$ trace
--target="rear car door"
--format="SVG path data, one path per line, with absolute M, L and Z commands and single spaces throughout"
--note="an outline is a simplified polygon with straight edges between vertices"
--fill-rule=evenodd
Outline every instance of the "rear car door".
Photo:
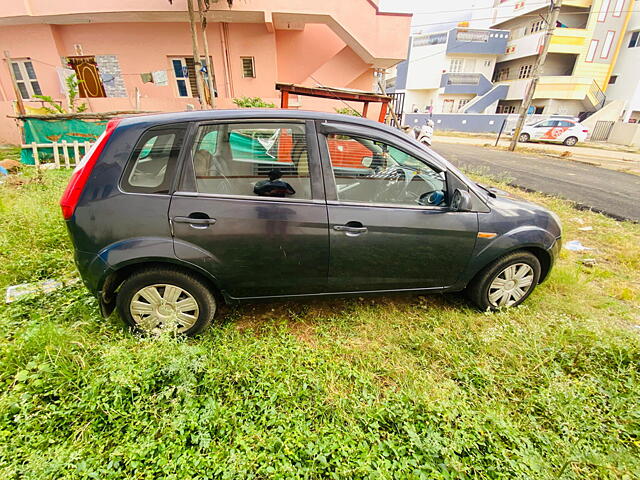
M 328 223 L 314 124 L 310 121 L 274 119 L 243 122 L 223 122 L 201 123 L 192 129 L 190 148 L 185 153 L 182 181 L 172 197 L 169 215 L 173 230 L 176 255 L 209 271 L 218 281 L 220 286 L 230 297 L 241 298 L 314 293 L 326 291 L 328 262 Z
M 329 290 L 336 292 L 437 288 L 453 285 L 466 267 L 475 244 L 478 230 L 477 212 L 451 212 L 447 205 L 449 196 L 456 184 L 455 179 L 434 164 L 430 164 L 426 152 L 372 128 L 325 122 L 318 125 L 329 220 L 330 255 L 329 270 Z M 345 152 L 351 152 L 351 158 L 345 158 Z M 339 156 L 332 152 L 343 152 Z

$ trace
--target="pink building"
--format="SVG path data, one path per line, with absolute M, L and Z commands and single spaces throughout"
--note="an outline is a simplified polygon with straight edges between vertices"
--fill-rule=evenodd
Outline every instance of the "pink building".
M 0 49 L 11 57 L 0 69 L 0 142 L 18 143 L 19 137 L 14 121 L 6 116 L 14 112 L 15 95 L 9 69 L 13 68 L 21 94 L 27 106 L 40 107 L 41 103 L 32 101 L 34 94 L 41 93 L 65 102 L 61 78 L 73 68 L 84 80 L 81 91 L 84 101 L 92 112 L 139 109 L 150 111 L 176 111 L 199 106 L 193 72 L 194 66 L 186 0 L 110 0 L 106 2 L 82 2 L 74 0 L 16 0 L 4 3 L 0 19 Z M 218 108 L 233 108 L 232 98 L 255 95 L 277 104 L 280 98 L 274 83 L 281 82 L 373 90 L 374 70 L 391 67 L 406 57 L 410 23 L 410 15 L 379 12 L 376 0 L 236 0 L 230 8 L 226 0 L 212 1 L 206 29 Z M 305 97 L 290 100 L 290 106 L 296 108 L 330 110 L 343 105 L 338 102 Z M 368 116 L 377 118 L 379 105 L 371 105 Z M 204 60 L 203 46 L 200 40 L 199 51 Z

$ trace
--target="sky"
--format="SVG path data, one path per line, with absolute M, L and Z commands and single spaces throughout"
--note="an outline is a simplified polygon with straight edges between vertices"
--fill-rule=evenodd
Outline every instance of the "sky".
M 425 32 L 446 30 L 454 26 L 460 21 L 471 20 L 472 15 L 479 20 L 490 16 L 493 0 L 380 0 L 379 7 L 381 11 L 389 11 L 413 13 L 412 23 L 414 32 L 420 31 Z M 478 22 L 477 26 L 482 26 Z

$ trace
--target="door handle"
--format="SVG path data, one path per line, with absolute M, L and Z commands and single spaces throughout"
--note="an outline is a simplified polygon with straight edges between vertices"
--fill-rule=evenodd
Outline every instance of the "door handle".
M 198 218 L 178 216 L 173 218 L 173 223 L 184 223 L 189 224 L 192 228 L 201 229 L 206 229 L 210 225 L 216 224 L 216 219 L 210 218 Z
M 349 236 L 355 236 L 359 235 L 368 231 L 367 227 L 363 226 L 360 222 L 349 222 L 344 225 L 334 225 L 333 228 L 335 231 L 344 232 Z

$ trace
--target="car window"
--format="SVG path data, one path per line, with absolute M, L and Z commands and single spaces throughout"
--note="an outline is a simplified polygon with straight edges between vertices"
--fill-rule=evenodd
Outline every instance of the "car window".
M 311 183 L 309 171 L 307 143 L 304 123 L 285 123 L 266 122 L 262 123 L 221 124 L 200 126 L 191 151 L 196 188 L 199 193 L 276 198 L 311 199 Z
M 413 206 L 444 206 L 446 202 L 446 183 L 444 173 L 435 170 L 421 160 L 389 144 L 361 137 L 331 134 L 326 139 L 339 202 L 376 203 Z
M 557 125 L 557 121 L 553 120 L 546 120 L 548 121 L 544 121 L 537 124 L 536 127 L 543 127 L 545 128 L 554 127 Z
M 562 127 L 573 127 L 576 125 L 572 122 L 568 121 L 558 121 L 557 124 L 557 126 Z
M 125 191 L 140 193 L 168 193 L 170 185 L 174 175 L 177 160 L 185 133 L 185 125 L 165 126 L 149 130 L 143 134 L 133 151 L 129 162 L 123 176 L 122 186 Z

